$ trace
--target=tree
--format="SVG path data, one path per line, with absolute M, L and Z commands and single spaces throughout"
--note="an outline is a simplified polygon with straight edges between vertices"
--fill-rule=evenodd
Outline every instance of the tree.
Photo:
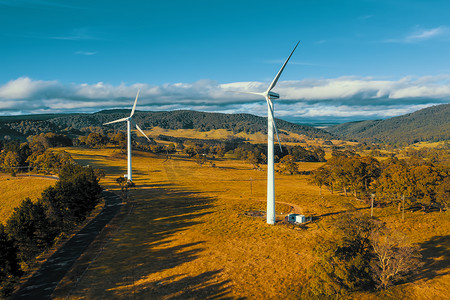
M 315 147 L 314 146 L 313 151 L 317 158 L 319 162 L 324 162 L 326 161 L 325 156 L 325 151 L 319 147 Z
M 67 151 L 58 151 L 46 150 L 44 153 L 35 155 L 35 153 L 28 157 L 27 161 L 30 165 L 30 166 L 45 170 L 47 173 L 52 172 L 59 172 L 60 169 L 66 165 L 75 164 L 75 162 Z
M 409 170 L 412 182 L 414 182 L 413 191 L 414 196 L 419 199 L 424 200 L 430 203 L 434 201 L 436 197 L 436 191 L 439 185 L 442 181 L 442 177 L 438 170 L 434 166 L 430 165 L 422 165 L 413 167 Z
M 119 133 L 115 134 L 112 140 L 119 148 L 125 151 L 127 143 L 126 139 L 127 139 L 126 135 L 122 132 L 117 132 Z
M 207 160 L 206 154 L 196 154 L 194 157 L 196 163 L 200 165 L 201 166 L 208 161 Z
M 351 156 L 353 157 L 344 158 L 342 166 L 341 176 L 345 177 L 345 181 L 352 190 L 355 198 L 357 198 L 357 192 L 368 192 L 369 187 L 371 182 L 379 176 L 380 172 L 379 163 L 376 159 L 369 157 Z
M 14 241 L 7 233 L 4 226 L 0 222 L 0 297 L 5 297 L 9 295 L 13 290 L 14 284 L 18 277 L 22 275 L 22 272 L 20 268 L 18 256 L 18 250 L 15 245 Z
M 298 166 L 295 162 L 295 158 L 291 155 L 287 155 L 282 158 L 281 159 L 279 163 L 280 168 L 280 172 L 282 173 L 284 172 L 290 174 L 290 175 L 298 173 Z
M 311 177 L 311 181 L 318 186 L 319 186 L 320 190 L 319 193 L 322 194 L 321 190 L 322 186 L 326 186 L 332 195 L 334 191 L 334 184 L 333 175 L 330 167 L 326 165 L 319 168 L 312 172 Z
M 186 154 L 190 157 L 195 157 L 193 156 L 197 155 L 197 151 L 194 146 L 190 145 L 186 145 L 188 146 L 185 146 L 184 150 L 183 150 L 185 154 Z
M 176 148 L 174 143 L 169 143 L 171 144 L 167 145 L 166 151 L 168 152 L 166 153 L 176 153 Z
M 25 142 L 20 145 L 20 149 L 18 153 L 20 162 L 20 166 L 26 166 L 26 161 L 28 157 L 32 154 L 32 150 L 29 146 L 29 144 Z
M 20 144 L 19 140 L 11 140 L 4 143 L 3 151 L 8 152 L 10 151 L 18 153 L 20 150 Z
M 19 252 L 19 256 L 22 261 L 26 263 L 32 262 L 44 249 L 51 245 L 57 233 L 52 222 L 47 216 L 45 207 L 42 202 L 33 203 L 28 197 L 19 205 L 21 206 L 15 208 L 14 212 L 7 221 L 6 225 L 6 229 L 8 233 L 16 242 Z
M 384 161 L 381 167 L 381 173 L 379 178 L 375 181 L 374 180 L 373 186 L 377 194 L 381 196 L 379 199 L 383 197 L 395 202 L 398 204 L 398 210 L 400 211 L 402 203 L 401 200 L 403 196 L 409 198 L 414 195 L 414 183 L 411 177 L 408 166 L 404 160 L 399 160 L 395 158 Z
M 104 170 L 102 169 L 96 168 L 95 170 L 94 168 L 94 173 L 96 178 L 98 182 L 103 178 L 105 178 L 106 174 Z
M 134 182 L 131 181 L 124 177 L 120 177 L 116 178 L 116 181 L 119 185 L 123 194 L 125 199 L 128 199 L 128 193 L 129 189 L 135 187 L 135 186 Z
M 447 209 L 450 199 L 450 177 L 447 175 L 443 180 L 438 187 L 436 191 L 436 201 L 439 205 L 441 212 L 443 209 Z
M 44 153 L 44 152 L 48 147 L 48 146 L 46 147 L 42 142 L 37 139 L 32 138 L 32 140 L 29 145 L 33 153 L 40 154 Z
M 371 237 L 374 253 L 373 266 L 373 278 L 376 280 L 378 288 L 385 289 L 402 279 L 407 274 L 417 269 L 420 265 L 420 253 L 418 247 L 405 244 L 404 239 L 396 233 L 386 228 L 383 228 L 373 231 Z
M 7 173 L 8 172 L 14 174 L 17 172 L 17 167 L 19 167 L 20 163 L 20 158 L 17 152 L 9 151 L 5 155 L 3 163 L 3 167 Z
M 72 146 L 72 140 L 68 137 L 66 135 L 54 133 L 53 132 L 50 132 L 46 133 L 42 133 L 38 135 L 31 136 L 28 140 L 30 140 L 33 145 L 32 149 L 35 146 L 41 147 L 45 148 L 42 150 L 44 150 L 51 147 L 57 147 Z M 37 145 L 40 144 L 40 146 Z
M 351 170 L 352 169 L 349 162 L 349 158 L 344 155 L 338 155 L 332 157 L 326 164 L 329 168 L 331 172 L 331 180 L 333 181 L 333 185 L 339 187 L 343 189 L 346 197 L 347 197 L 347 193 L 352 181 Z
M 86 145 L 92 148 L 102 147 L 106 145 L 107 141 L 107 138 L 101 134 L 100 133 L 92 132 L 91 132 L 86 139 L 85 144 L 86 142 Z
M 247 159 L 246 161 L 253 166 L 254 169 L 259 169 L 259 162 L 257 157 L 255 153 L 251 151 L 250 150 L 247 154 Z
M 62 232 L 69 230 L 75 225 L 84 220 L 87 214 L 98 204 L 101 194 L 101 189 L 94 171 L 91 167 L 85 167 L 75 164 L 68 164 L 62 168 L 59 175 L 60 179 L 54 187 L 50 187 L 45 190 L 42 195 L 42 200 L 48 207 L 50 216 L 56 223 Z
M 322 239 L 317 242 L 314 251 L 319 259 L 309 271 L 311 277 L 308 281 L 308 287 L 307 292 L 314 297 L 321 297 L 338 296 L 346 293 L 350 291 L 363 290 L 369 289 L 374 286 L 374 282 L 372 278 L 371 268 L 372 250 L 370 240 L 370 235 L 373 229 L 377 226 L 376 222 L 368 217 L 360 214 L 345 214 L 335 222 L 335 229 L 330 239 Z
M 439 168 L 421 159 L 416 158 L 407 161 L 403 160 L 393 159 L 386 160 L 381 167 L 381 174 L 377 180 L 373 182 L 372 186 L 376 191 L 378 195 L 398 203 L 399 211 L 402 204 L 401 200 L 403 196 L 411 202 L 416 200 L 428 202 L 430 206 L 436 202 L 438 197 L 446 194 L 440 189 L 446 177 L 448 179 L 448 171 Z M 426 206 L 422 203 L 424 210 Z
M 241 147 L 239 147 L 234 150 L 234 153 L 237 159 L 244 160 L 247 158 L 247 150 Z
M 215 154 L 219 157 L 224 157 L 225 151 L 225 145 L 223 144 L 218 144 L 217 146 L 216 144 L 213 150 Z

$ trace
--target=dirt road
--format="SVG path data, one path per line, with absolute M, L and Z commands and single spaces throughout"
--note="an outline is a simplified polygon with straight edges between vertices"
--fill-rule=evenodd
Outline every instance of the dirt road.
M 51 299 L 51 295 L 60 281 L 69 270 L 74 263 L 87 248 L 100 232 L 120 210 L 121 204 L 121 198 L 112 192 L 104 191 L 103 196 L 105 199 L 105 206 L 98 216 L 91 221 L 73 237 L 69 240 L 43 264 L 39 270 L 10 298 L 12 299 Z

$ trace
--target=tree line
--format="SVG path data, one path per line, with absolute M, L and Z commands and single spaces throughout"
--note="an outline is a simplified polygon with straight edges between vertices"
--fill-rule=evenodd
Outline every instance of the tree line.
M 267 144 L 251 144 L 253 143 L 232 140 L 223 142 L 217 141 L 186 140 L 184 143 L 177 144 L 176 148 L 180 149 L 190 157 L 195 159 L 199 164 L 203 164 L 207 159 L 208 155 L 212 158 L 229 156 L 228 157 L 245 161 L 252 165 L 256 169 L 260 169 L 260 165 L 267 163 Z M 325 161 L 325 152 L 319 147 L 312 147 L 312 149 L 307 149 L 299 145 L 293 146 L 283 146 L 274 148 L 275 162 L 280 163 L 280 172 L 286 172 L 293 174 L 298 172 L 298 168 L 295 162 L 318 162 Z
M 0 141 L 0 170 L 14 175 L 18 172 L 23 172 L 32 170 L 41 171 L 48 173 L 58 173 L 63 166 L 75 163 L 70 154 L 64 151 L 55 151 L 50 148 L 53 147 L 72 146 L 72 140 L 64 135 L 49 133 L 34 136 L 30 136 L 28 142 L 21 142 L 18 140 Z
M 372 157 L 358 155 L 350 151 L 345 152 L 335 151 L 325 165 L 317 169 L 311 176 L 311 181 L 320 188 L 325 187 L 332 193 L 337 190 L 343 191 L 346 196 L 351 192 L 355 198 L 368 198 L 373 194 L 379 204 L 396 204 L 400 207 L 406 201 L 406 205 L 413 206 L 420 205 L 424 210 L 436 207 L 441 210 L 447 208 L 450 195 L 449 171 L 446 166 L 418 157 L 413 157 L 406 159 L 390 158 L 380 161 Z
M 93 210 L 100 200 L 102 190 L 98 183 L 99 179 L 92 167 L 85 167 L 75 164 L 68 164 L 61 169 L 58 180 L 55 185 L 45 189 L 38 200 L 34 202 L 27 198 L 19 206 L 15 208 L 13 213 L 6 221 L 6 225 L 0 224 L 0 279 L 0 293 L 5 296 L 12 292 L 14 285 L 24 273 L 26 273 L 39 255 L 51 247 L 59 238 L 68 233 L 78 224 L 85 220 L 86 216 Z

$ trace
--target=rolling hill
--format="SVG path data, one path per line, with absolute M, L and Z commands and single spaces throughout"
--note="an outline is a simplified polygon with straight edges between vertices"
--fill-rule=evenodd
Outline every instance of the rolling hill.
M 329 127 L 327 131 L 343 139 L 370 142 L 379 142 L 393 144 L 411 144 L 423 141 L 441 141 L 450 139 L 450 104 L 443 104 L 430 107 L 411 113 L 384 120 L 371 120 L 345 123 Z
M 224 129 L 229 130 L 236 134 L 242 132 L 250 133 L 261 132 L 267 132 L 267 119 L 249 114 L 235 114 L 213 113 L 181 110 L 179 111 L 172 111 L 150 112 L 136 111 L 134 118 L 137 123 L 144 129 L 149 129 L 157 126 L 166 129 L 195 129 L 201 131 L 207 131 L 215 129 Z M 77 114 L 46 116 L 42 118 L 35 117 L 34 119 L 28 118 L 22 119 L 19 117 L 0 117 L 0 137 L 7 135 L 16 138 L 23 138 L 27 136 L 47 132 L 64 133 L 73 135 L 80 134 L 81 128 L 101 126 L 104 123 L 113 120 L 125 117 L 129 114 L 129 110 L 106 110 L 91 114 Z M 283 120 L 277 119 L 277 129 L 300 134 L 313 138 L 333 139 L 334 135 L 323 130 L 308 126 L 295 124 Z M 107 127 L 111 128 L 125 129 L 125 124 L 115 124 Z

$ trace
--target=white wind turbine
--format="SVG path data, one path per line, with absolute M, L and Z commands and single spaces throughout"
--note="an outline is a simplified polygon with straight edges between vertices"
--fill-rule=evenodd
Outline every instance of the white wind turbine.
M 261 93 L 255 92 L 244 92 L 248 94 L 253 94 L 263 96 L 266 100 L 268 107 L 268 140 L 267 163 L 268 167 L 267 182 L 267 224 L 275 224 L 275 192 L 274 169 L 274 129 L 276 134 L 279 145 L 281 151 L 281 145 L 276 125 L 274 118 L 274 107 L 272 101 L 274 99 L 279 99 L 279 94 L 271 91 L 275 86 L 285 67 L 292 55 L 296 49 L 300 41 L 296 45 L 291 53 L 279 71 L 266 91 Z
M 132 118 L 134 114 L 139 94 L 139 89 L 136 96 L 136 97 L 130 116 L 128 117 L 105 123 L 102 125 L 106 125 L 120 122 L 127 121 L 127 159 L 128 165 L 127 176 L 127 180 L 132 181 L 132 162 L 131 155 L 132 157 L 131 140 L 131 122 L 135 125 L 139 132 L 141 132 L 147 139 L 147 140 L 151 141 L 148 137 L 143 131 L 135 122 Z

